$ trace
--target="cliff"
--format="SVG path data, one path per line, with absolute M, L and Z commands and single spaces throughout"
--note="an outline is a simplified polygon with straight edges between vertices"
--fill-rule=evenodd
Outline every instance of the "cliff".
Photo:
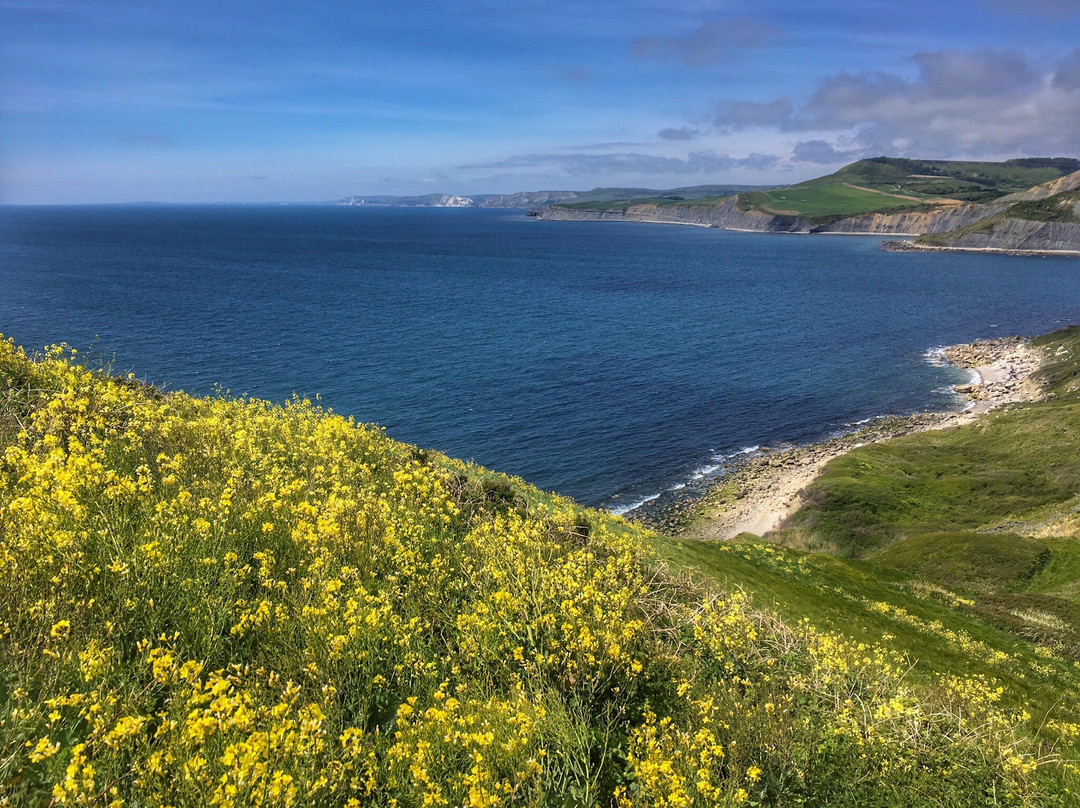
M 971 229 L 947 234 L 940 240 L 919 240 L 907 246 L 913 249 L 950 249 L 1022 252 L 1080 254 L 1080 224 L 1071 222 L 1048 222 L 1032 221 L 1014 218 L 1004 218 L 977 229 Z
M 848 217 L 814 228 L 812 232 L 827 233 L 861 233 L 870 234 L 917 235 L 931 233 L 943 233 L 966 227 L 987 217 L 1004 207 L 997 203 L 990 205 L 971 204 L 965 205 L 944 205 L 928 211 L 907 211 L 892 213 L 875 213 Z
M 737 196 L 718 204 L 687 204 L 667 205 L 650 203 L 608 208 L 585 208 L 554 205 L 530 212 L 529 216 L 549 220 L 596 221 L 635 221 L 690 224 L 736 230 L 764 232 L 878 234 L 913 235 L 951 231 L 974 223 L 1000 210 L 1002 205 L 944 205 L 928 211 L 908 211 L 893 213 L 875 213 L 842 218 L 829 223 L 816 225 L 799 216 L 768 213 L 754 208 L 744 209 Z
M 528 212 L 531 217 L 550 220 L 595 221 L 636 221 L 685 224 L 761 232 L 822 233 L 918 236 L 918 241 L 890 245 L 890 249 L 926 249 L 937 248 L 1080 253 L 1080 170 L 1010 193 L 1005 177 L 995 177 L 993 172 L 1016 168 L 1017 161 L 1000 164 L 972 164 L 961 172 L 950 164 L 930 165 L 936 170 L 951 169 L 952 175 L 940 177 L 920 174 L 901 176 L 897 173 L 913 170 L 906 162 L 884 159 L 858 162 L 828 177 L 766 192 L 741 193 L 723 200 L 650 199 L 617 203 L 562 202 Z M 1050 170 L 1041 161 L 1030 161 L 1029 171 Z M 1067 161 L 1053 170 L 1065 170 L 1074 164 Z M 975 195 L 982 201 L 964 201 Z M 1013 189 L 1021 181 L 1012 177 Z M 974 176 L 983 180 L 976 188 Z M 876 176 L 885 170 L 887 177 Z
M 1080 253 L 1080 172 L 1037 186 L 1026 192 L 1010 195 L 998 203 L 1013 202 L 995 214 L 977 220 L 965 226 L 937 234 L 926 231 L 914 246 L 921 248 L 935 248 L 1014 251 L 1021 252 L 1055 252 Z
M 765 232 L 810 232 L 810 225 L 799 217 L 768 214 L 757 210 L 740 210 L 737 196 L 733 196 L 720 203 L 686 204 L 668 204 L 650 203 L 634 204 L 620 207 L 586 208 L 555 205 L 529 212 L 530 216 L 546 220 L 579 221 L 633 221 L 686 224 L 737 230 L 745 230 Z

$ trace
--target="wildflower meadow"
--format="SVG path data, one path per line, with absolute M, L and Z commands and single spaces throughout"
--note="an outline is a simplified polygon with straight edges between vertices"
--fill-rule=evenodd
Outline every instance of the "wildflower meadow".
M 774 616 L 744 594 L 669 571 L 641 528 L 491 472 L 406 445 L 300 399 L 281 405 L 226 397 L 192 398 L 84 367 L 75 353 L 58 347 L 37 358 L 0 341 L 0 806 L 187 806 L 620 806 L 1048 806 L 1069 801 L 1053 751 L 1030 739 L 1023 716 L 1002 708 L 995 684 L 978 677 L 952 677 L 931 688 L 909 682 L 910 661 L 895 652 Z

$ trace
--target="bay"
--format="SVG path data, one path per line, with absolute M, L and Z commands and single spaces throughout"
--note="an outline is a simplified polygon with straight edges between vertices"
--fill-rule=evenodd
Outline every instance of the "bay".
M 294 394 L 313 396 L 337 412 L 382 425 L 392 437 L 484 464 L 593 505 L 619 510 L 705 473 L 715 474 L 744 449 L 816 440 L 877 415 L 956 406 L 950 387 L 965 376 L 927 360 L 937 346 L 1014 333 L 1036 334 L 1080 320 L 1080 259 L 883 252 L 876 238 L 756 234 L 650 224 L 533 221 L 517 210 L 355 208 L 328 206 L 116 206 L 0 208 L 0 332 L 31 350 L 62 341 L 113 367 L 161 386 L 201 394 L 221 388 L 280 402 Z

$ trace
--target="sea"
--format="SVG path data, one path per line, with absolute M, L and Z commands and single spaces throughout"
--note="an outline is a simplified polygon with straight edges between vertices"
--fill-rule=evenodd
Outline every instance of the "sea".
M 940 362 L 941 346 L 1013 334 L 1041 334 L 1080 321 L 1080 259 L 943 253 L 890 253 L 873 237 L 741 233 L 692 226 L 534 220 L 520 210 L 281 206 L 134 206 L 0 207 L 0 333 L 30 350 L 67 342 L 91 362 L 174 391 L 252 396 L 280 403 L 296 394 L 365 423 L 378 424 L 396 439 L 482 464 L 592 505 L 633 516 L 644 502 L 721 475 L 752 453 L 829 438 L 882 415 L 958 407 L 952 388 L 969 374 Z

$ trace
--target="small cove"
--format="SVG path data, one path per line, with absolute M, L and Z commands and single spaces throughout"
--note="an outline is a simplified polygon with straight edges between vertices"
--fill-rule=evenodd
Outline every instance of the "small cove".
M 475 461 L 593 505 L 617 509 L 723 469 L 748 449 L 814 441 L 881 414 L 948 408 L 954 402 L 948 385 L 965 381 L 967 374 L 926 360 L 935 347 L 1008 334 L 1045 332 L 1080 319 L 1080 259 L 883 252 L 874 238 L 766 235 L 648 224 L 531 221 L 520 211 L 279 206 L 91 206 L 0 209 L 0 331 L 31 350 L 60 340 L 161 386 L 202 394 L 219 387 L 280 402 L 293 394 L 319 396 L 324 407 L 384 426 L 392 437 Z

